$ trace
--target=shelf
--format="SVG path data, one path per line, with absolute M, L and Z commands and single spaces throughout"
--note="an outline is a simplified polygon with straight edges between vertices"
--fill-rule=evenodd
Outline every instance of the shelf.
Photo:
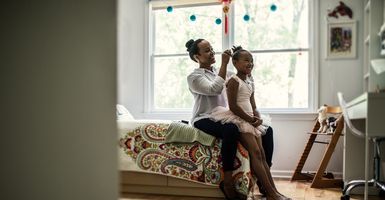
M 383 23 L 378 34 L 378 36 L 380 36 L 381 37 L 383 32 L 385 31 L 385 23 Z
M 369 0 L 366 5 L 365 8 L 365 10 L 368 14 L 370 11 L 370 0 Z
M 370 37 L 370 35 L 368 35 L 365 40 L 364 43 L 367 45 L 369 45 Z
M 385 72 L 385 59 L 374 59 L 372 60 L 371 61 L 371 67 L 372 67 L 374 72 L 377 74 L 381 74 Z
M 368 14 L 370 11 L 370 0 L 369 0 L 366 5 L 365 8 L 365 10 Z

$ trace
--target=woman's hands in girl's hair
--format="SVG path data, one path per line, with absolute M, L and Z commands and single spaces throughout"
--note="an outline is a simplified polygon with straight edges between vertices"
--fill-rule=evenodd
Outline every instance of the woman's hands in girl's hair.
M 222 66 L 227 66 L 227 65 L 229 62 L 231 55 L 232 57 L 231 52 L 231 51 L 232 50 L 229 49 L 225 50 L 222 54 Z
M 219 71 L 218 75 L 221 77 L 225 80 L 226 79 L 227 69 L 227 65 L 229 62 L 231 55 L 231 51 L 232 50 L 229 49 L 225 50 L 222 54 L 222 62 L 221 67 Z
M 256 120 L 250 124 L 255 127 L 256 127 L 260 126 L 263 122 L 263 120 L 259 118 L 254 116 L 253 118 Z

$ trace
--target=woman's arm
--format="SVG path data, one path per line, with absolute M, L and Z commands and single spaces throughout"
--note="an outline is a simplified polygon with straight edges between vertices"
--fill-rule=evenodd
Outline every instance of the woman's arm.
M 216 96 L 221 94 L 222 92 L 225 80 L 222 77 L 218 76 L 212 81 L 207 79 L 204 74 L 190 74 L 187 78 L 189 88 L 192 92 L 203 95 L 212 96 Z
M 222 61 L 221 66 L 219 70 L 218 75 L 213 81 L 209 80 L 205 77 L 204 73 L 196 73 L 190 74 L 187 78 L 188 84 L 191 91 L 202 95 L 213 96 L 221 95 L 226 77 L 227 71 L 227 66 L 229 62 L 231 56 L 231 52 L 228 48 L 228 50 L 225 50 L 222 54 Z
M 228 98 L 229 108 L 233 113 L 246 121 L 250 123 L 254 123 L 256 120 L 256 118 L 247 114 L 246 112 L 237 105 L 237 101 L 238 89 L 239 83 L 233 78 L 232 78 L 228 81 L 227 86 L 227 94 Z
M 218 76 L 223 77 L 221 78 L 226 79 L 227 70 L 227 66 L 229 62 L 231 55 L 231 51 L 232 50 L 229 49 L 225 50 L 222 54 L 222 61 L 221 66 L 219 71 Z

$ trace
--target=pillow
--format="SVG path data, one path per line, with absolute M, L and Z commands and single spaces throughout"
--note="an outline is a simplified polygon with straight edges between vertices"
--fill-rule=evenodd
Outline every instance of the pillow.
M 118 104 L 116 106 L 116 112 L 118 121 L 119 119 L 123 119 L 134 120 L 134 118 L 131 114 L 127 109 L 127 108 L 122 105 Z

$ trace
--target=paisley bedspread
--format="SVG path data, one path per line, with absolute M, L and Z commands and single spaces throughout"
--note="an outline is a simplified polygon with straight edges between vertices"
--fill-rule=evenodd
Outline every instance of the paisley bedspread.
M 213 146 L 204 146 L 197 142 L 191 143 L 164 143 L 169 123 L 146 123 L 125 132 L 119 137 L 119 145 L 125 156 L 129 156 L 136 166 L 136 167 L 143 171 L 171 176 L 210 185 L 218 185 L 223 178 L 223 174 L 220 151 L 221 145 L 221 140 L 216 139 Z M 233 171 L 233 176 L 237 190 L 246 195 L 250 195 L 250 192 L 254 185 L 253 179 L 251 175 L 247 151 L 238 143 L 237 157 L 235 162 L 236 170 Z

